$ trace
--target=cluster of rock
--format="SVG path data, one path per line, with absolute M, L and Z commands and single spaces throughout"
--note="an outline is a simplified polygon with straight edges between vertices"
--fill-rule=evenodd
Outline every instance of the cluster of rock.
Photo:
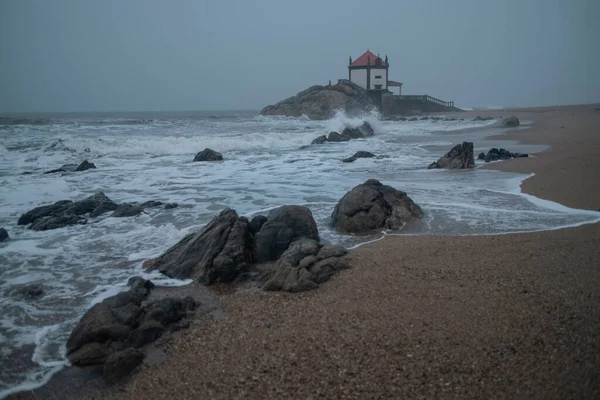
M 150 281 L 136 277 L 129 280 L 129 290 L 108 298 L 95 305 L 85 314 L 71 333 L 67 342 L 67 356 L 72 364 L 78 366 L 103 366 L 104 377 L 108 383 L 116 382 L 135 369 L 144 359 L 143 347 L 159 338 L 164 332 L 185 328 L 189 323 L 187 319 L 196 307 L 195 301 L 190 297 L 183 298 L 169 297 L 153 301 L 145 301 L 154 286 Z
M 300 92 L 295 96 L 290 97 L 273 105 L 266 106 L 261 112 L 261 115 L 279 115 L 297 117 L 304 115 L 311 119 L 320 120 L 325 120 L 331 118 L 339 110 L 343 110 L 349 115 L 362 114 L 369 111 L 375 107 L 369 96 L 367 91 L 354 83 L 347 82 L 335 85 L 325 86 L 316 85 Z
M 472 120 L 475 121 L 486 121 L 495 119 L 494 117 L 488 116 L 485 117 L 477 116 Z
M 481 152 L 478 156 L 478 160 L 481 160 L 487 162 L 502 160 L 507 160 L 513 158 L 521 158 L 528 157 L 528 154 L 526 153 L 511 152 L 502 148 L 499 149 L 495 148 L 491 148 L 487 153 Z
M 6 229 L 4 228 L 0 228 L 0 242 L 3 242 L 9 239 L 9 235 Z
M 428 169 L 437 169 L 441 168 L 452 169 L 460 169 L 473 168 L 475 164 L 473 146 L 473 142 L 464 142 L 455 146 L 447 153 L 442 157 L 428 166 Z
M 511 128 L 512 127 L 516 127 L 520 126 L 520 122 L 518 118 L 515 116 L 510 116 L 512 117 L 505 118 L 501 120 L 500 125 L 503 127 L 507 127 Z
M 324 135 L 320 136 L 313 140 L 311 144 L 322 144 L 326 142 L 340 142 L 349 141 L 353 139 L 357 139 L 361 138 L 370 137 L 374 135 L 374 131 L 370 124 L 365 121 L 362 125 L 353 128 L 347 127 L 340 133 L 333 131 L 329 133 L 329 135 Z
M 85 160 L 79 164 L 65 164 L 59 168 L 44 172 L 44 174 L 63 173 L 75 172 L 79 172 L 84 171 L 90 169 L 94 169 L 96 168 L 95 164 L 87 161 L 89 160 Z
M 94 218 L 111 211 L 111 217 L 125 217 L 134 216 L 142 213 L 144 209 L 164 205 L 159 201 L 150 201 L 142 203 L 124 203 L 119 205 L 106 196 L 102 191 L 77 202 L 69 200 L 62 200 L 49 205 L 37 207 L 21 215 L 18 221 L 18 225 L 30 225 L 29 229 L 40 231 L 55 229 L 67 226 L 87 223 L 87 218 Z M 175 203 L 164 204 L 165 209 L 177 207 Z

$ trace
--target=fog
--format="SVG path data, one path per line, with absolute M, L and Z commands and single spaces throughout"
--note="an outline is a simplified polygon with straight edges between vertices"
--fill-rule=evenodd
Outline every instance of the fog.
M 464 106 L 532 106 L 600 102 L 600 0 L 517 0 L 495 1 L 467 0 L 346 0 L 342 1 L 228 0 L 38 0 L 0 0 L 0 112 L 150 111 L 259 109 L 313 85 L 348 77 L 348 57 L 356 58 L 368 49 L 390 60 L 389 78 L 404 83 L 403 94 L 428 94 Z

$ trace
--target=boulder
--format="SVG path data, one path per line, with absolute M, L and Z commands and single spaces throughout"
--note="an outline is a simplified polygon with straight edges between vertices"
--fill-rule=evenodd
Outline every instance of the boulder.
M 127 217 L 136 216 L 142 213 L 143 209 L 141 205 L 133 203 L 123 203 L 116 208 L 111 215 L 111 217 Z
M 501 160 L 505 160 L 509 159 L 513 157 L 513 154 L 503 148 L 500 148 L 498 152 L 498 158 Z
M 340 257 L 346 254 L 346 250 L 339 246 L 320 246 L 316 240 L 304 237 L 293 241 L 277 262 L 272 274 L 263 285 L 263 290 L 270 291 L 278 291 L 301 292 L 318 288 L 319 284 L 329 280 L 338 270 L 349 268 L 348 262 Z
M 60 215 L 71 206 L 73 202 L 69 200 L 63 200 L 50 205 L 43 206 L 37 207 L 27 212 L 20 217 L 18 221 L 18 225 L 26 225 L 31 223 L 40 218 L 53 215 Z
M 334 131 L 330 132 L 327 138 L 327 141 L 334 142 L 340 142 L 347 141 L 351 140 L 351 137 L 346 135 L 342 135 Z
M 486 156 L 485 152 L 481 152 L 480 154 L 479 152 L 478 159 L 479 160 L 485 160 L 485 156 Z
M 84 171 L 90 169 L 94 169 L 96 168 L 95 164 L 88 162 L 88 160 L 84 160 L 75 170 L 75 172 L 77 172 Z
M 145 357 L 143 352 L 134 348 L 127 348 L 127 349 L 111 354 L 107 359 L 104 365 L 103 372 L 103 377 L 107 383 L 112 384 L 119 382 L 131 374 L 143 361 Z
M 488 153 L 484 155 L 485 162 L 488 162 L 500 160 L 505 160 L 513 158 L 517 158 L 528 157 L 528 153 L 513 153 L 507 150 L 503 149 L 491 148 Z
M 373 153 L 365 151 L 358 151 L 352 156 L 348 158 L 341 160 L 344 162 L 353 162 L 359 158 L 372 158 L 376 156 Z
M 216 151 L 209 148 L 205 148 L 204 150 L 196 154 L 196 155 L 193 161 L 195 162 L 204 161 L 220 161 L 224 160 L 222 154 Z
M 258 215 L 254 217 L 253 217 L 249 224 L 249 227 L 250 231 L 253 235 L 260 231 L 260 230 L 264 224 L 267 220 L 267 217 L 266 217 L 262 215 Z
M 34 208 L 21 216 L 18 221 L 19 225 L 33 224 L 29 228 L 35 230 L 45 230 L 61 228 L 69 225 L 84 224 L 87 220 L 82 216 L 89 213 L 92 218 L 117 208 L 117 204 L 110 199 L 102 192 L 99 192 L 75 203 L 69 200 L 59 201 L 53 204 Z
M 492 120 L 495 118 L 490 116 L 484 117 L 478 116 L 474 118 L 473 121 L 485 121 Z
M 500 125 L 503 127 L 507 127 L 511 128 L 513 127 L 517 127 L 521 124 L 520 123 L 519 119 L 515 116 L 510 116 L 512 117 L 504 118 L 500 123 Z
M 148 208 L 152 208 L 157 207 L 162 205 L 164 204 L 160 201 L 152 200 L 151 201 L 147 201 L 140 204 L 140 207 L 143 209 Z
M 197 233 L 189 234 L 159 257 L 149 264 L 151 269 L 155 269 L 172 278 L 185 279 L 196 279 L 205 284 L 209 284 L 219 281 L 227 282 L 232 280 L 240 273 L 253 261 L 252 244 L 248 220 L 239 216 L 233 209 L 225 209 L 215 217 Z
M 364 183 L 353 188 L 338 202 L 332 214 L 331 226 L 343 233 L 359 233 L 381 228 L 394 229 L 399 229 L 406 223 L 423 215 L 421 208 L 411 200 L 405 192 L 397 190 L 374 179 L 370 179 Z
M 339 110 L 344 110 L 347 115 L 359 115 L 369 111 L 375 107 L 367 91 L 361 87 L 353 83 L 348 83 L 326 86 L 315 85 L 305 90 L 274 105 L 267 106 L 261 111 L 261 115 L 282 115 L 295 117 L 299 117 L 305 115 L 309 118 L 317 120 L 325 120 L 331 118 Z
M 261 262 L 276 260 L 283 254 L 294 239 L 305 237 L 318 241 L 319 239 L 317 227 L 311 211 L 307 207 L 294 205 L 287 205 L 276 208 L 270 211 L 267 220 L 256 234 L 254 240 L 254 250 L 257 260 Z
M 178 207 L 178 204 L 176 203 L 168 203 L 164 205 L 164 209 L 173 209 Z
M 312 144 L 322 144 L 324 143 L 328 140 L 326 135 L 322 135 L 314 139 L 311 143 Z
M 21 298 L 27 300 L 31 300 L 39 298 L 43 296 L 44 292 L 43 286 L 40 284 L 27 284 L 29 285 L 22 286 L 15 289 L 11 292 L 12 296 Z
M 87 219 L 73 214 L 64 214 L 66 215 L 52 216 L 48 216 L 37 219 L 33 222 L 29 228 L 35 231 L 42 231 L 56 229 L 68 226 L 87 223 Z
M 458 169 L 473 168 L 475 165 L 473 147 L 473 142 L 463 142 L 462 144 L 458 144 L 436 162 L 433 163 L 428 166 L 429 169 L 436 168 Z
M 197 306 L 192 298 L 175 298 L 169 297 L 143 304 L 149 292 L 154 286 L 151 282 L 139 277 L 129 279 L 129 290 L 110 297 L 95 305 L 87 311 L 70 334 L 67 343 L 67 355 L 70 362 L 75 366 L 96 365 L 105 364 L 105 374 L 108 369 L 114 368 L 119 369 L 121 364 L 130 366 L 129 373 L 138 363 L 126 361 L 132 359 L 139 360 L 140 356 L 139 350 L 131 351 L 157 339 L 170 327 L 175 325 Z M 123 376 L 121 372 L 116 376 Z
M 76 164 L 65 164 L 59 168 L 44 172 L 44 174 L 62 173 L 73 172 L 77 169 L 78 165 Z
M 499 160 L 499 150 L 496 148 L 495 148 L 490 149 L 490 150 L 485 157 L 485 162 L 488 162 L 495 161 Z
M 0 242 L 1 242 L 5 241 L 9 239 L 9 235 L 6 229 L 4 228 L 0 228 Z

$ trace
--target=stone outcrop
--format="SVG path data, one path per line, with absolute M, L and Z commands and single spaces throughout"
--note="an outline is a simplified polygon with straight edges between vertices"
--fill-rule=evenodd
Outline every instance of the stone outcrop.
M 26 284 L 28 285 L 21 286 L 13 290 L 10 294 L 15 297 L 27 300 L 34 300 L 39 298 L 44 295 L 44 290 L 42 284 Z
M 224 160 L 222 154 L 216 151 L 209 148 L 205 148 L 205 149 L 198 153 L 196 155 L 193 161 L 195 162 L 208 161 L 220 161 Z
M 348 158 L 341 160 L 344 162 L 353 162 L 359 158 L 374 158 L 375 154 L 372 153 L 367 151 L 358 151 L 352 156 Z
M 473 147 L 473 142 L 463 142 L 462 144 L 458 144 L 442 157 L 428 166 L 428 169 L 444 168 L 451 169 L 460 169 L 473 168 L 475 165 Z
M 421 217 L 423 213 L 421 209 L 405 192 L 397 190 L 374 179 L 370 179 L 364 183 L 353 188 L 338 202 L 332 214 L 331 225 L 339 231 L 346 233 L 361 233 L 383 228 L 395 230 L 399 229 L 408 222 Z
M 170 277 L 181 279 L 197 279 L 206 285 L 217 281 L 230 282 L 243 272 L 248 265 L 253 262 L 252 239 L 247 218 L 238 216 L 235 210 L 225 209 L 198 232 L 186 236 L 180 241 L 151 263 L 151 269 L 155 269 Z
M 261 115 L 279 115 L 297 117 L 305 115 L 309 118 L 317 120 L 324 120 L 333 117 L 337 110 L 344 110 L 347 115 L 358 115 L 369 111 L 375 107 L 368 95 L 368 91 L 353 83 L 344 83 L 330 86 L 313 86 L 299 93 L 295 96 L 290 97 L 273 105 L 266 106 L 261 112 Z
M 66 200 L 59 201 L 53 204 L 37 207 L 27 212 L 20 217 L 18 221 L 18 225 L 26 225 L 30 224 L 29 229 L 40 231 L 61 228 L 66 226 L 87 223 L 87 218 L 94 218 L 111 211 L 113 217 L 128 217 L 138 215 L 145 209 L 164 205 L 159 201 L 149 201 L 142 203 L 124 203 L 120 205 L 114 202 L 101 191 L 95 194 L 77 202 Z M 165 208 L 173 208 L 177 206 L 169 205 L 165 205 Z
M 316 240 L 303 237 L 292 242 L 288 248 L 280 257 L 271 275 L 263 286 L 264 291 L 279 291 L 300 292 L 318 288 L 320 283 L 327 281 L 338 271 L 349 268 L 348 262 L 343 258 L 347 251 L 341 246 L 330 245 L 320 246 Z
M 472 120 L 475 121 L 485 121 L 492 120 L 495 118 L 490 116 L 485 117 L 477 116 Z
M 369 137 L 373 136 L 375 132 L 369 123 L 365 121 L 362 125 L 355 127 L 347 127 L 340 133 L 334 131 L 330 132 L 327 136 L 323 135 L 316 138 L 310 144 L 322 144 L 326 142 L 342 142 L 349 141 L 353 139 L 357 139 Z
M 3 242 L 9 239 L 9 235 L 6 229 L 4 228 L 0 228 L 0 242 Z
M 509 127 L 507 128 L 517 127 L 521 124 L 520 123 L 519 119 L 515 116 L 510 116 L 512 117 L 504 118 L 500 123 L 500 125 L 503 127 Z
M 133 370 L 143 359 L 143 353 L 139 349 L 158 338 L 171 326 L 180 321 L 197 307 L 192 297 L 183 299 L 170 297 L 150 302 L 144 301 L 154 285 L 149 281 L 136 277 L 129 280 L 130 289 L 102 301 L 88 310 L 71 333 L 67 342 L 67 355 L 71 363 L 76 366 L 104 365 L 105 377 L 109 382 L 115 382 Z
M 88 162 L 88 160 L 84 160 L 81 164 L 77 165 L 78 164 L 66 164 L 57 169 L 52 170 L 44 172 L 44 174 L 63 173 L 75 172 L 79 172 L 84 171 L 90 169 L 94 169 L 97 167 L 92 163 Z
M 304 237 L 318 241 L 319 239 L 318 230 L 311 211 L 306 207 L 294 205 L 288 205 L 279 207 L 270 211 L 266 221 L 261 227 L 260 231 L 257 232 L 254 239 L 254 251 L 259 262 L 270 261 L 276 260 L 285 252 L 292 241 L 298 238 Z
M 502 160 L 507 160 L 513 158 L 521 158 L 528 157 L 528 153 L 513 153 L 507 150 L 502 148 L 498 149 L 497 148 L 493 148 L 488 151 L 487 155 L 483 152 L 479 154 L 478 159 L 487 162 Z

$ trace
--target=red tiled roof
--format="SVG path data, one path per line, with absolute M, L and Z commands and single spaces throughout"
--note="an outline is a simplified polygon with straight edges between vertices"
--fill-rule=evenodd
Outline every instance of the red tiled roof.
M 375 66 L 376 62 L 377 56 L 368 50 L 367 51 L 355 60 L 349 65 L 352 67 L 359 67 L 371 65 L 369 66 Z M 384 67 L 388 67 L 389 65 L 383 59 L 379 59 L 381 60 L 381 66 Z M 368 62 L 370 58 L 370 65 Z
M 395 86 L 402 86 L 402 83 L 400 82 L 394 81 L 392 80 L 388 80 L 387 84 L 388 88 L 390 86 L 394 87 Z

